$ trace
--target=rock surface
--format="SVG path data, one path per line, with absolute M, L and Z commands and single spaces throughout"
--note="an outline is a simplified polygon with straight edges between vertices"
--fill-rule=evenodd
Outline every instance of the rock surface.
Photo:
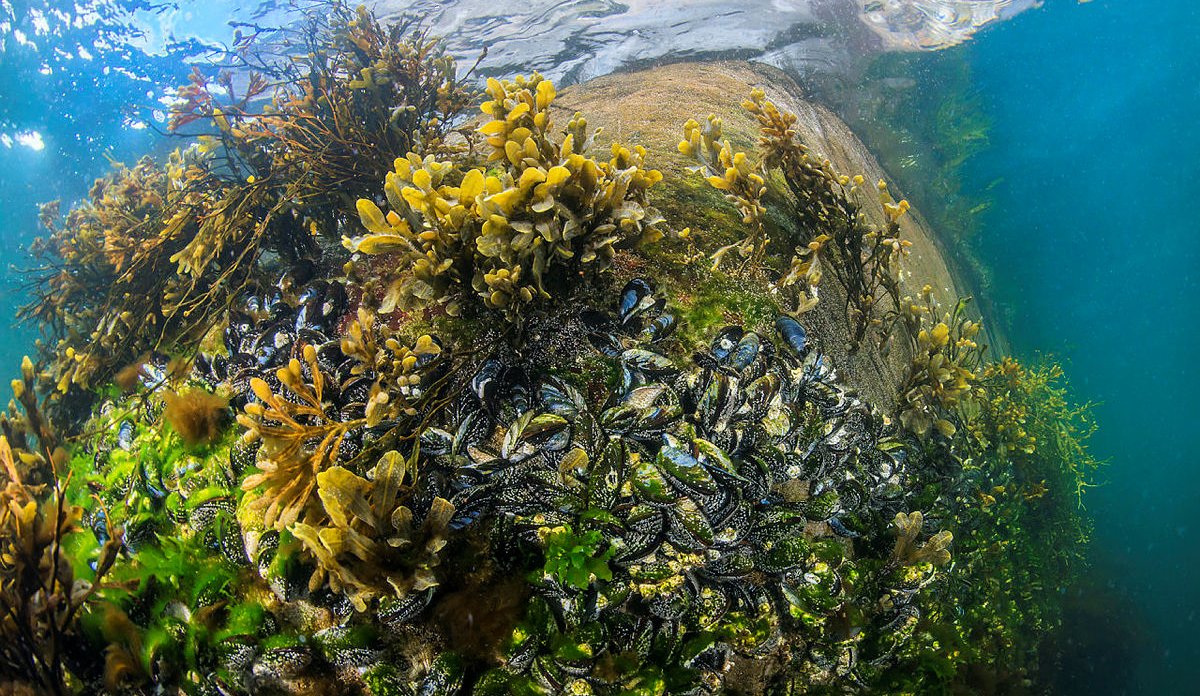
M 676 229 L 689 225 L 697 235 L 713 231 L 714 226 L 740 224 L 740 216 L 733 213 L 732 206 L 714 194 L 707 199 L 708 204 L 730 212 L 730 216 L 714 218 L 701 206 L 689 204 L 695 198 L 699 176 L 687 170 L 695 163 L 677 152 L 683 124 L 689 118 L 700 120 L 712 113 L 723 117 L 725 134 L 736 148 L 752 153 L 757 137 L 757 123 L 740 105 L 752 87 L 761 87 L 779 107 L 797 114 L 796 132 L 815 155 L 827 157 L 838 171 L 850 175 L 861 174 L 869 181 L 888 180 L 886 173 L 853 132 L 831 111 L 807 98 L 800 86 L 780 70 L 743 61 L 676 64 L 610 75 L 564 90 L 558 103 L 564 111 L 557 119 L 564 122 L 574 110 L 584 112 L 591 125 L 604 127 L 600 145 L 612 141 L 643 145 L 649 152 L 649 163 L 666 174 L 659 196 L 660 206 Z M 895 404 L 896 386 L 910 362 L 905 350 L 898 349 L 885 356 L 871 344 L 851 356 L 847 351 L 848 331 L 843 302 L 831 277 L 822 283 L 822 302 L 803 319 L 852 384 L 877 405 L 887 408 Z M 955 276 L 926 220 L 914 209 L 901 220 L 902 237 L 914 243 L 906 263 L 908 291 L 915 293 L 928 282 L 945 309 L 952 308 L 957 297 L 972 294 Z M 882 226 L 883 211 L 876 201 L 864 200 L 863 210 Z M 903 193 L 888 185 L 898 200 Z

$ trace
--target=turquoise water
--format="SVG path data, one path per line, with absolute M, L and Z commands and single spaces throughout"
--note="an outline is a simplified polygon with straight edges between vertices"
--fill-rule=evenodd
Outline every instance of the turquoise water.
M 1195 202 L 1200 199 L 1200 80 L 1196 79 L 1200 61 L 1200 8 L 1188 1 L 1146 3 L 1102 0 L 1086 5 L 1057 1 L 991 30 L 968 47 L 978 87 L 993 123 L 990 148 L 968 167 L 967 187 L 981 190 L 996 177 L 1004 177 L 979 233 L 981 255 L 994 274 L 993 298 L 1010 312 L 1015 351 L 1026 356 L 1044 350 L 1063 359 L 1080 397 L 1101 402 L 1095 451 L 1110 460 L 1105 485 L 1092 491 L 1087 503 L 1096 520 L 1095 567 L 1087 587 L 1074 589 L 1073 661 L 1065 666 L 1064 681 L 1074 693 L 1195 693 L 1200 667 L 1200 644 L 1195 639 L 1200 603 L 1200 546 L 1196 516 L 1200 498 L 1199 435 L 1194 404 L 1200 385 L 1197 357 L 1200 269 Z
M 1094 569 L 1081 587 L 1062 588 L 1069 629 L 1057 689 L 1061 693 L 1192 693 L 1200 679 L 1200 643 L 1193 639 L 1200 602 L 1200 553 L 1194 512 L 1200 508 L 1200 429 L 1194 423 L 1200 380 L 1196 366 L 1200 258 L 1194 202 L 1200 199 L 1200 41 L 1200 11 L 1194 2 L 1097 0 L 1087 4 L 1052 0 L 1047 6 L 991 28 L 964 47 L 984 106 L 992 121 L 991 146 L 967 167 L 967 191 L 988 189 L 994 203 L 982 219 L 977 251 L 992 276 L 991 300 L 1004 312 L 1015 353 L 1026 357 L 1047 351 L 1065 362 L 1079 398 L 1097 401 L 1102 427 L 1093 442 L 1097 453 L 1110 461 L 1103 486 L 1090 492 L 1087 506 L 1096 519 Z M 153 106 L 157 97 L 147 84 L 180 82 L 187 69 L 178 59 L 195 45 L 135 53 L 118 65 L 116 53 L 77 53 L 98 37 L 87 30 L 60 43 L 76 55 L 40 64 L 7 32 L 0 60 L 0 131 L 25 138 L 0 148 L 0 243 L 6 262 L 20 263 L 19 249 L 34 235 L 36 202 L 55 197 L 78 198 L 111 158 L 130 162 L 157 142 L 151 128 L 133 129 L 124 112 L 129 103 Z M 32 336 L 27 326 L 10 332 L 0 348 L 0 364 L 13 373 Z M 22 301 L 17 274 L 5 273 L 4 314 Z M 146 37 L 117 36 L 145 43 Z

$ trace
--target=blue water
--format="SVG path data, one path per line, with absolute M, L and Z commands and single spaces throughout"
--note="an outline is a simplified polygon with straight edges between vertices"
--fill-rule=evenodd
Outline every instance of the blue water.
M 1110 461 L 1104 484 L 1086 498 L 1096 523 L 1093 569 L 1084 584 L 1063 590 L 1069 629 L 1058 687 L 1062 693 L 1196 693 L 1200 688 L 1200 618 L 1200 519 L 1200 427 L 1197 422 L 1200 262 L 1200 138 L 1200 7 L 1193 1 L 1050 0 L 1047 6 L 990 29 L 965 46 L 983 103 L 993 122 L 990 149 L 973 160 L 966 172 L 965 188 L 981 192 L 999 177 L 1004 182 L 987 193 L 995 202 L 982 218 L 977 252 L 993 275 L 992 300 L 1010 316 L 1013 350 L 1024 357 L 1047 351 L 1065 362 L 1079 398 L 1098 401 L 1102 427 L 1093 442 L 1096 453 Z M 46 58 L 49 38 L 28 34 L 43 50 L 32 51 L 0 31 L 0 133 L 27 138 L 0 146 L 0 247 L 5 263 L 22 263 L 18 250 L 34 234 L 35 202 L 55 197 L 78 198 L 107 166 L 106 157 L 131 162 L 155 142 L 151 128 L 133 129 L 125 105 L 137 103 L 152 124 L 156 82 L 180 83 L 187 70 L 178 58 L 196 46 L 167 48 L 160 37 L 133 37 L 152 52 L 78 54 L 79 46 L 92 46 L 97 34 L 90 28 L 54 37 L 72 55 Z M 11 331 L 0 343 L 0 371 L 14 371 L 30 340 L 28 329 Z M 3 272 L 1 310 L 9 317 L 21 299 L 16 275 Z M 15 16 L 0 2 L 0 22 L 27 22 L 29 17 Z M 54 7 L 56 0 L 42 0 L 31 7 Z
M 1072 603 L 1089 609 L 1075 614 L 1071 628 L 1076 658 L 1064 670 L 1076 693 L 1197 693 L 1200 688 L 1200 581 L 1200 426 L 1197 422 L 1200 262 L 1200 220 L 1193 209 L 1200 198 L 1200 39 L 1200 7 L 1188 0 L 1099 0 L 1091 3 L 1055 2 L 989 31 L 968 46 L 979 90 L 993 123 L 991 148 L 971 165 L 966 186 L 980 190 L 999 176 L 1004 178 L 982 223 L 979 252 L 994 274 L 994 299 L 1011 310 L 1013 348 L 1022 355 L 1047 350 L 1064 360 L 1080 397 L 1101 402 L 1094 451 L 1110 460 L 1105 485 L 1091 492 L 1087 503 L 1096 520 L 1095 569 Z

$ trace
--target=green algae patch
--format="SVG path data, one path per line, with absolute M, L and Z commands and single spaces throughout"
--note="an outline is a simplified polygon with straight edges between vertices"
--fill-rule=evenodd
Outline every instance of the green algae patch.
M 719 329 L 732 323 L 761 330 L 771 326 L 781 310 L 780 306 L 769 294 L 749 288 L 745 282 L 715 273 L 713 278 L 701 284 L 693 291 L 681 290 L 678 297 L 681 318 L 683 322 L 682 335 L 686 337 L 685 343 L 699 346 L 704 337 L 711 336 Z

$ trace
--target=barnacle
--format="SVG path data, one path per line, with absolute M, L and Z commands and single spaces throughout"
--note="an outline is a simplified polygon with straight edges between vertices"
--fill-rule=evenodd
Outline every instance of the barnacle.
M 413 510 L 402 504 L 405 480 L 414 464 L 393 451 L 384 454 L 374 468 L 371 480 L 365 479 L 341 467 L 334 467 L 317 474 L 317 489 L 329 522 L 322 524 L 297 523 L 292 528 L 293 533 L 317 559 L 317 568 L 310 580 L 310 589 L 315 589 L 327 581 L 333 591 L 345 593 L 359 611 L 364 611 L 370 601 L 381 595 L 403 598 L 410 593 L 421 592 L 438 584 L 435 568 L 439 562 L 439 552 L 445 546 L 449 522 L 455 506 L 439 496 L 418 519 Z
M 510 82 L 490 79 L 482 112 L 492 118 L 479 128 L 490 148 L 491 169 L 460 170 L 455 164 L 413 154 L 398 159 L 384 186 L 391 211 L 385 215 L 372 200 L 360 199 L 357 206 L 366 235 L 343 239 L 347 249 L 364 254 L 398 254 L 401 273 L 392 279 L 381 306 L 382 312 L 443 302 L 451 314 L 458 314 L 468 283 L 482 304 L 515 318 L 523 305 L 551 298 L 547 286 L 558 272 L 605 268 L 618 247 L 652 242 L 661 237 L 662 216 L 648 203 L 647 191 L 663 177 L 659 171 L 645 169 L 645 149 L 613 145 L 607 163 L 586 156 L 593 138 L 582 115 L 575 114 L 561 139 L 555 137 L 549 111 L 556 94 L 552 83 L 536 74 Z

